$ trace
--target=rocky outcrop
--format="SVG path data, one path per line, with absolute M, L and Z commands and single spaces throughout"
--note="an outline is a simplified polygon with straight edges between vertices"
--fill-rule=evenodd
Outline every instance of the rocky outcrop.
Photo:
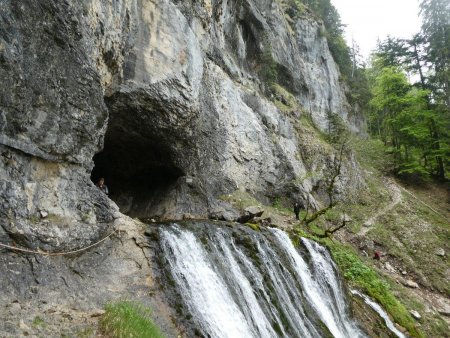
M 320 203 L 313 191 L 319 191 L 323 174 L 332 163 L 332 151 L 324 147 L 317 153 L 314 142 L 302 142 L 303 127 L 309 117 L 319 129 L 327 130 L 329 113 L 339 114 L 353 131 L 361 130 L 364 121 L 351 116 L 351 110 L 339 80 L 339 72 L 329 52 L 321 23 L 317 22 L 308 11 L 292 14 L 275 1 L 211 1 L 127 0 L 111 3 L 93 0 L 82 5 L 50 0 L 37 4 L 33 1 L 2 2 L 0 54 L 0 74 L 5 80 L 1 86 L 0 135 L 3 166 L 0 172 L 2 228 L 3 238 L 10 237 L 24 245 L 38 247 L 68 248 L 100 236 L 111 222 L 114 209 L 89 180 L 103 176 L 122 211 L 133 216 L 159 216 L 163 218 L 180 218 L 185 213 L 204 218 L 218 205 L 217 196 L 242 188 L 266 202 L 278 195 L 307 198 L 316 206 Z M 286 102 L 286 94 L 296 103 L 281 109 L 276 101 Z M 38 219 L 40 209 L 51 214 L 49 220 Z M 343 175 L 340 187 L 344 187 L 347 174 Z
M 145 225 L 122 215 L 114 221 L 115 232 L 99 245 L 74 254 L 53 256 L 23 254 L 19 252 L 8 253 L 0 252 L 0 267 L 2 271 L 0 279 L 0 303 L 0 315 L 2 319 L 0 323 L 0 337 L 44 336 L 50 337 L 71 336 L 94 336 L 99 318 L 106 303 L 127 299 L 140 302 L 157 310 L 155 320 L 168 337 L 175 337 L 179 334 L 170 317 L 172 311 L 165 302 L 153 275 L 147 240 L 144 235 Z
M 324 201 L 324 179 L 335 158 L 332 147 L 316 138 L 320 130 L 327 132 L 330 112 L 339 115 L 351 130 L 364 133 L 364 120 L 355 113 L 346 100 L 345 89 L 339 81 L 339 72 L 328 49 L 323 26 L 308 11 L 291 13 L 278 1 L 260 0 L 229 1 L 217 0 L 124 0 L 109 2 L 94 0 L 80 2 L 49 0 L 5 1 L 0 2 L 0 216 L 0 243 L 53 252 L 67 251 L 87 246 L 108 234 L 122 217 L 120 211 L 134 217 L 158 217 L 162 219 L 201 218 L 219 214 L 230 219 L 238 213 L 219 197 L 236 190 L 244 190 L 264 203 L 278 196 L 307 200 L 316 208 Z M 15 298 L 28 297 L 26 290 L 39 284 L 42 296 L 31 296 L 37 301 L 66 284 L 79 291 L 57 297 L 92 296 L 95 287 L 82 291 L 87 280 L 94 286 L 104 284 L 99 276 L 109 276 L 108 284 L 117 286 L 117 294 L 133 293 L 119 287 L 110 272 L 123 268 L 124 285 L 138 263 L 114 254 L 118 240 L 113 240 L 105 248 L 73 259 L 51 260 L 2 251 L 1 263 L 8 272 L 0 277 L 2 289 L 9 305 Z M 356 161 L 349 154 L 335 190 L 337 195 L 347 189 L 356 190 L 363 184 Z M 104 176 L 111 192 L 109 200 L 92 182 Z M 90 261 L 96 253 L 108 262 L 94 271 Z M 94 298 L 91 310 L 107 298 L 108 289 Z M 140 250 L 129 237 L 130 253 Z M 142 280 L 148 271 L 143 269 L 133 281 Z M 25 282 L 14 285 L 18 275 L 25 277 Z M 20 272 L 9 268 L 16 264 L 22 267 Z

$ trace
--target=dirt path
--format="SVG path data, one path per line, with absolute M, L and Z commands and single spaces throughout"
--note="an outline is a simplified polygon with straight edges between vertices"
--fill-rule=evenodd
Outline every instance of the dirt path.
M 402 201 L 402 195 L 400 187 L 396 184 L 394 180 L 389 178 L 384 179 L 386 186 L 391 194 L 391 202 L 385 207 L 381 209 L 364 222 L 363 225 L 357 235 L 360 236 L 365 236 L 368 231 L 370 231 L 376 220 L 381 216 L 387 213 L 395 207 L 399 203 Z

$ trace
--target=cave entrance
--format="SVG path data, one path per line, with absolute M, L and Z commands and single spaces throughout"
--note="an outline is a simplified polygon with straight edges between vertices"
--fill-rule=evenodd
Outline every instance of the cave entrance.
M 93 157 L 94 165 L 91 175 L 92 182 L 96 183 L 100 177 L 104 177 L 109 190 L 109 197 L 117 203 L 121 212 L 133 217 L 157 217 L 154 207 L 167 191 L 174 187 L 179 177 L 185 174 L 173 163 L 173 153 L 168 145 L 162 143 L 156 139 L 135 135 L 118 127 L 110 128 L 106 131 L 104 149 Z

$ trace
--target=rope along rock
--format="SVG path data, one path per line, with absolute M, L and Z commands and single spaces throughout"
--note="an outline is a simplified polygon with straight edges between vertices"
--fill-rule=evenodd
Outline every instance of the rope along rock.
M 37 251 L 23 248 L 16 247 L 0 243 L 0 247 L 3 247 L 7 249 L 17 251 L 29 253 L 33 254 L 37 254 L 45 256 L 56 256 L 67 255 L 76 253 L 87 250 L 101 243 L 114 234 L 118 232 L 118 230 L 115 230 L 100 240 L 88 246 L 75 250 L 64 252 L 48 252 L 40 250 Z

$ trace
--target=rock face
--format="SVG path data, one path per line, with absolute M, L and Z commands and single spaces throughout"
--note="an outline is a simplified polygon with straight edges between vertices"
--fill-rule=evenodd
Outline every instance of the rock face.
M 333 149 L 317 138 L 317 129 L 327 132 L 330 112 L 339 115 L 352 131 L 364 133 L 364 119 L 354 112 L 346 100 L 345 89 L 339 81 L 339 72 L 329 52 L 322 25 L 308 11 L 291 13 L 276 1 L 262 0 L 128 0 L 108 1 L 6 0 L 0 2 L 0 198 L 0 243 L 57 252 L 85 247 L 106 235 L 121 216 L 118 210 L 131 216 L 180 219 L 185 215 L 202 219 L 218 212 L 226 219 L 238 214 L 218 198 L 240 188 L 266 203 L 279 195 L 307 201 L 315 208 L 323 202 L 324 178 L 336 158 Z M 21 288 L 39 284 L 49 285 L 49 291 L 61 288 L 63 277 L 44 279 L 46 273 L 70 270 L 67 276 L 77 274 L 70 258 L 53 261 L 29 259 L 6 251 L 1 253 L 5 269 L 12 264 L 24 264 L 24 274 L 32 278 L 24 284 L 14 285 L 14 271 L 0 276 L 2 288 L 11 297 L 26 297 Z M 355 160 L 349 155 L 346 159 L 335 191 L 338 195 L 346 189 L 357 190 L 363 183 Z M 99 177 L 104 177 L 110 191 L 110 199 L 93 185 Z M 94 252 L 83 258 L 89 261 Z M 98 296 L 98 305 L 105 297 Z
M 217 196 L 241 188 L 265 201 L 277 195 L 308 198 L 314 207 L 320 203 L 313 191 L 320 192 L 321 180 L 332 162 L 332 152 L 325 146 L 317 150 L 317 140 L 306 138 L 306 121 L 309 117 L 322 131 L 328 129 L 327 113 L 337 113 L 353 131 L 363 131 L 364 120 L 352 113 L 339 80 L 339 72 L 329 52 L 321 23 L 316 21 L 309 12 L 291 14 L 275 1 L 213 1 L 125 0 L 112 3 L 89 1 L 82 5 L 48 0 L 37 4 L 33 1 L 3 1 L 1 6 L 0 75 L 5 80 L 1 85 L 0 129 L 1 159 L 4 164 L 0 170 L 2 235 L 36 247 L 66 248 L 73 246 L 74 239 L 99 237 L 111 222 L 114 209 L 90 181 L 102 176 L 110 188 L 112 197 L 124 212 L 134 216 L 159 216 L 163 218 L 179 218 L 185 213 L 204 218 L 217 206 Z M 353 189 L 362 183 L 351 158 L 336 189 L 343 189 L 350 173 L 358 179 L 350 181 Z M 40 210 L 49 212 L 49 222 L 34 221 Z M 276 104 L 292 98 L 296 103 L 283 110 Z

